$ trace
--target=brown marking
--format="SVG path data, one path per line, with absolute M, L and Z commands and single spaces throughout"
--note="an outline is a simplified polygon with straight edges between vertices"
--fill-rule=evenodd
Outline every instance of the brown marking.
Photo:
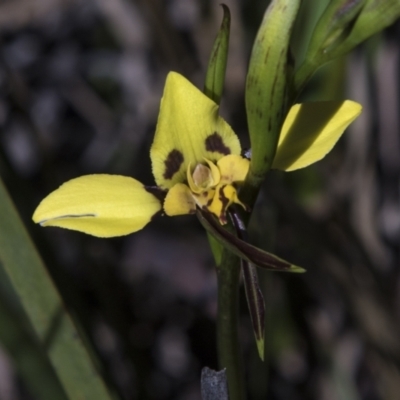
M 224 155 L 227 155 L 231 153 L 231 150 L 224 144 L 221 136 L 216 132 L 206 138 L 205 143 L 205 147 L 207 151 L 213 152 L 217 152 Z
M 271 93 L 272 98 L 274 95 L 275 90 L 278 76 L 276 75 L 275 75 L 273 83 Z
M 264 64 L 267 64 L 268 57 L 269 57 L 270 48 L 269 46 L 265 54 L 264 59 Z
M 167 192 L 167 191 L 160 188 L 156 186 L 144 186 L 144 189 L 155 197 L 162 203 L 164 202 Z
M 165 171 L 163 175 L 164 179 L 172 179 L 172 178 L 176 172 L 178 172 L 184 160 L 183 154 L 178 150 L 174 149 L 168 155 L 165 161 L 164 160 L 165 167 Z
M 223 186 L 222 186 L 219 192 L 219 200 L 221 201 L 222 205 L 220 217 L 219 217 L 222 222 L 225 223 L 227 222 L 226 216 L 226 212 L 229 202 L 229 200 L 224 193 L 224 188 L 227 186 L 225 185 Z

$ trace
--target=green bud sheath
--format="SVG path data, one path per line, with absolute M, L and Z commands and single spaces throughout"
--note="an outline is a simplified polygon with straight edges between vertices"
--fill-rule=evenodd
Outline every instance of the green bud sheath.
M 287 109 L 286 99 L 287 101 L 288 86 L 291 75 L 292 67 L 289 62 L 289 42 L 294 21 L 300 4 L 300 0 L 273 0 L 267 9 L 255 40 L 251 56 L 247 78 L 245 99 L 252 154 L 250 170 L 247 179 L 253 187 L 261 183 L 272 164 L 275 154 L 280 131 Z

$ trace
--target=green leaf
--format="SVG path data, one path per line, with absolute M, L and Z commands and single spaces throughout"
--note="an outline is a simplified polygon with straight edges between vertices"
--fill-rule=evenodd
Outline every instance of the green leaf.
M 332 0 L 329 4 L 319 20 L 312 35 L 306 57 L 310 61 L 316 57 L 323 57 L 330 49 L 335 47 L 344 41 L 350 32 L 352 26 L 359 15 L 360 11 L 366 2 L 366 0 Z
M 224 14 L 221 26 L 213 47 L 210 57 L 206 75 L 204 91 L 205 94 L 216 103 L 219 104 L 221 99 L 224 85 L 228 53 L 230 30 L 230 10 L 225 4 L 221 4 Z
M 67 400 L 66 395 L 57 378 L 52 367 L 42 349 L 38 347 L 29 325 L 23 315 L 17 309 L 0 289 L 0 339 L 2 346 L 12 358 L 18 372 L 34 397 L 41 400 Z
M 84 344 L 55 287 L 43 263 L 31 241 L 5 188 L 0 179 L 0 259 L 4 269 L 33 327 L 39 341 L 45 350 L 56 373 L 69 399 L 92 400 L 108 400 L 113 399 L 95 367 Z
M 213 217 L 213 215 L 206 211 L 201 210 L 197 210 L 196 213 L 200 222 L 207 231 L 220 243 L 234 254 L 247 261 L 256 265 L 261 268 L 268 270 L 287 272 L 297 272 L 295 273 L 306 272 L 303 268 L 294 265 L 274 255 L 260 249 L 252 245 L 237 237 L 222 226 L 217 219 Z
M 374 34 L 381 31 L 395 22 L 400 16 L 400 0 L 367 0 L 365 5 L 349 35 L 346 39 L 332 54 L 333 57 L 338 57 L 346 53 L 365 40 Z
M 294 82 L 294 87 L 292 98 L 297 97 L 303 89 L 310 78 L 319 67 L 326 63 L 344 55 L 371 36 L 387 27 L 397 20 L 400 16 L 400 0 L 335 0 L 330 3 L 321 17 L 313 33 L 307 53 L 304 62 L 296 72 Z
M 254 186 L 263 180 L 264 176 L 271 166 L 274 158 L 281 128 L 287 109 L 287 95 L 288 83 L 292 75 L 292 63 L 290 59 L 289 43 L 294 21 L 300 4 L 300 0 L 273 0 L 267 9 L 255 40 L 252 50 L 246 84 L 245 100 L 252 154 L 250 169 L 247 180 L 255 180 Z

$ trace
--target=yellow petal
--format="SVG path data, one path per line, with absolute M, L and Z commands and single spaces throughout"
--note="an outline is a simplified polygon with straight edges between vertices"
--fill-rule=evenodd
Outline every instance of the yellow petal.
M 164 206 L 164 210 L 167 215 L 172 216 L 194 213 L 196 209 L 196 204 L 191 192 L 188 186 L 184 184 L 178 183 L 169 190 L 165 199 Z
M 329 153 L 350 123 L 354 121 L 361 112 L 362 106 L 355 102 L 347 100 L 345 101 L 336 101 L 322 102 L 298 104 L 292 107 L 287 116 L 283 126 L 279 140 L 277 151 L 272 168 L 288 171 L 299 169 L 307 166 L 321 159 L 328 153 Z
M 33 216 L 33 220 L 43 226 L 55 226 L 79 231 L 99 237 L 109 237 L 126 235 L 142 229 L 161 208 L 160 202 L 155 196 L 148 192 L 140 182 L 132 178 L 123 176 L 101 174 L 84 176 L 68 181 L 46 197 L 38 206 Z
M 185 182 L 186 172 L 189 164 L 195 166 L 199 163 L 203 163 L 205 159 L 215 161 L 228 154 L 240 154 L 241 150 L 239 140 L 231 128 L 218 114 L 219 108 L 217 104 L 212 101 L 180 74 L 171 71 L 167 78 L 161 103 L 155 136 L 150 153 L 153 172 L 157 185 L 164 188 L 170 188 L 179 182 Z
M 246 159 L 238 155 L 229 155 L 220 159 L 217 163 L 221 174 L 221 178 L 220 183 L 227 183 L 240 182 L 244 181 L 249 169 L 249 160 Z

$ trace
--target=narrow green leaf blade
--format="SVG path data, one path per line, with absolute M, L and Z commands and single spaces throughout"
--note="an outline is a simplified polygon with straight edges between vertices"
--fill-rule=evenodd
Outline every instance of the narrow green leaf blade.
M 67 396 L 61 386 L 47 357 L 39 347 L 33 338 L 32 331 L 26 323 L 26 319 L 21 316 L 14 305 L 7 298 L 0 289 L 0 341 L 2 346 L 12 358 L 18 372 L 31 393 L 38 399 L 43 400 L 67 400 Z
M 220 243 L 234 254 L 247 261 L 256 265 L 261 268 L 268 270 L 287 272 L 297 272 L 295 273 L 306 272 L 303 268 L 294 265 L 274 255 L 260 249 L 242 240 L 227 230 L 208 212 L 201 210 L 197 210 L 196 214 L 200 222 L 207 231 Z
M 221 4 L 224 13 L 222 23 L 211 53 L 206 74 L 204 93 L 219 105 L 223 91 L 228 54 L 230 30 L 230 24 L 231 18 L 229 9 L 225 4 Z
M 365 4 L 367 0 L 334 0 L 329 3 L 317 24 L 313 33 L 307 53 L 306 57 L 310 62 L 314 62 L 311 58 L 321 56 L 335 46 L 344 41 L 350 32 L 352 25 L 359 15 L 362 8 Z
M 294 80 L 293 98 L 297 97 L 301 92 L 310 78 L 319 67 L 326 63 L 344 55 L 374 34 L 386 28 L 396 21 L 400 16 L 400 0 L 334 0 L 328 6 L 317 25 L 312 37 L 304 62 L 296 72 Z
M 69 399 L 92 400 L 108 400 L 112 398 L 103 380 L 97 371 L 71 318 L 66 310 L 58 292 L 50 278 L 46 269 L 22 223 L 3 184 L 0 179 L 0 259 L 4 269 L 7 274 L 36 333 L 39 341 L 43 346 L 58 377 Z
M 264 360 L 264 353 L 265 319 L 265 305 L 263 296 L 259 286 L 259 283 L 256 269 L 252 264 L 246 261 L 242 260 L 242 268 L 245 291 L 248 306 L 252 323 L 259 356 L 263 362 Z
M 346 40 L 332 53 L 332 57 L 337 57 L 343 55 L 374 34 L 384 29 L 394 23 L 400 16 L 400 0 L 367 0 L 367 1 L 354 26 Z

